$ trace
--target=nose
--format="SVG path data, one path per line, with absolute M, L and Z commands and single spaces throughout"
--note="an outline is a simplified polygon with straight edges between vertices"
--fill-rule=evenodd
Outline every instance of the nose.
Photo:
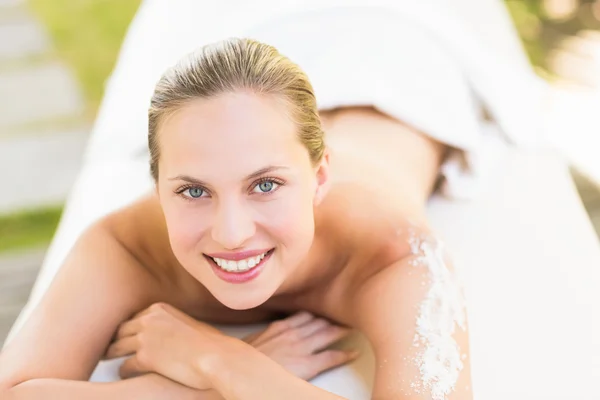
M 246 206 L 237 200 L 228 200 L 225 202 L 220 202 L 217 209 L 216 215 L 212 229 L 212 238 L 226 249 L 235 249 L 243 247 L 244 243 L 255 234 L 255 224 L 250 211 Z

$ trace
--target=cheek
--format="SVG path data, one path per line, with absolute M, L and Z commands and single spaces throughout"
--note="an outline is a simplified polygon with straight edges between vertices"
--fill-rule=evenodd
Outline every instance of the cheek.
M 184 200 L 175 200 L 170 202 L 167 207 L 163 207 L 164 213 L 172 249 L 176 255 L 182 252 L 188 252 L 194 249 L 205 234 L 207 227 L 206 223 L 207 219 L 206 212 L 199 207 L 195 207 L 191 204 L 187 204 Z
M 314 218 L 312 202 L 311 198 L 307 198 L 300 193 L 289 193 L 285 197 L 271 203 L 264 204 L 264 208 L 261 212 L 261 218 L 264 222 L 264 226 L 270 231 L 270 235 L 275 237 L 287 247 L 296 247 L 301 243 L 307 240 L 311 240 L 314 232 Z

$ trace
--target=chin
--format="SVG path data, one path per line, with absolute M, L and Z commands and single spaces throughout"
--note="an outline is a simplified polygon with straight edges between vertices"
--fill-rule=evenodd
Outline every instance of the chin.
M 235 290 L 225 294 L 226 293 L 221 294 L 217 293 L 214 294 L 218 301 L 227 307 L 234 310 L 249 310 L 261 306 L 271 298 L 274 292 L 275 291 L 267 291 L 258 289 L 251 292 L 243 293 L 244 291 Z

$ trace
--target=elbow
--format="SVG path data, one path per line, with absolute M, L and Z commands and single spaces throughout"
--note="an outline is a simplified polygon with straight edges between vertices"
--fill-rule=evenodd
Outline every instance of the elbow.
M 15 398 L 14 392 L 13 389 L 14 385 L 13 385 L 8 382 L 4 381 L 0 381 L 0 399 L 5 400 L 14 400 Z
M 0 399 L 5 400 L 15 400 L 14 393 L 11 389 L 12 388 L 1 387 L 0 390 Z

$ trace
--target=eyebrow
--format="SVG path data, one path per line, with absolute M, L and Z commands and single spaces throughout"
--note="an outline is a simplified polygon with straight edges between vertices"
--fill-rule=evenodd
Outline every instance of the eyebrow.
M 280 166 L 267 166 L 269 167 L 262 168 L 248 175 L 244 180 L 250 180 L 264 174 L 283 169 L 289 169 L 288 167 Z M 187 175 L 178 175 L 167 179 L 171 181 L 177 180 L 181 180 L 185 181 L 189 183 L 196 184 L 200 186 L 209 186 L 208 184 L 200 180 Z

